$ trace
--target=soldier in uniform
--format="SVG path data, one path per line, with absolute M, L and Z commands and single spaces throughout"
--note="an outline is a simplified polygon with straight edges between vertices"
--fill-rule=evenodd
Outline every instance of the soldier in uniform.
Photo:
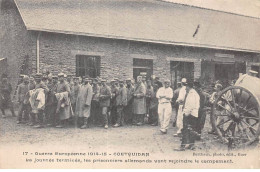
M 102 84 L 100 91 L 99 102 L 100 100 L 100 106 L 102 109 L 103 124 L 100 126 L 104 126 L 105 129 L 109 128 L 108 127 L 108 108 L 110 105 L 111 91 L 110 87 L 106 85 L 106 81 L 105 80 L 101 80 L 101 84 Z
M 129 78 L 126 80 L 127 96 L 127 106 L 125 108 L 125 119 L 126 123 L 132 124 L 133 120 L 132 122 L 133 115 L 132 112 L 133 114 L 133 99 L 134 87 L 132 83 L 131 78 Z
M 154 90 L 152 85 L 151 84 L 151 80 L 149 80 L 147 81 L 146 96 L 146 110 L 148 118 L 150 115 L 150 110 L 151 100 L 154 95 Z
M 33 125 L 35 126 L 33 127 L 36 128 L 40 128 L 44 127 L 43 124 L 44 117 L 43 112 L 43 111 L 44 110 L 40 109 L 36 111 L 33 111 L 32 114 L 32 123 L 29 125 Z M 41 88 L 44 89 L 44 94 L 47 95 L 49 91 L 48 87 L 42 82 L 42 75 L 41 73 L 37 73 L 35 76 L 35 80 L 36 84 L 35 85 L 35 89 Z M 35 124 L 35 118 L 36 114 L 38 118 L 38 124 L 35 125 L 33 124 Z
M 55 89 L 54 93 L 59 93 L 68 92 L 68 97 L 70 97 L 70 93 L 71 93 L 69 85 L 65 80 L 64 77 L 65 79 L 65 74 L 63 73 L 59 73 L 58 75 L 58 79 L 59 81 L 57 85 L 56 90 Z M 58 128 L 62 128 L 67 124 L 67 120 L 68 120 L 70 116 L 67 114 L 63 114 L 63 111 L 58 107 L 59 105 L 59 103 L 58 103 L 56 111 L 56 115 L 58 115 L 58 117 L 57 117 L 59 121 L 57 126 L 55 127 Z
M 79 87 L 79 91 L 76 103 L 76 108 L 75 113 L 78 118 L 79 118 L 80 124 L 81 125 L 79 125 L 81 129 L 85 129 L 88 128 L 88 119 L 90 116 L 91 106 L 91 102 L 93 94 L 93 90 L 92 87 L 89 82 L 90 82 L 90 79 L 86 78 L 84 80 L 84 84 Z M 83 121 L 83 126 L 82 124 Z
M 124 125 L 124 115 L 123 111 L 125 107 L 127 104 L 127 90 L 125 86 L 124 85 L 124 81 L 120 81 L 120 86 L 119 90 L 118 95 L 116 98 L 116 110 L 117 108 L 116 124 L 112 127 L 118 127 Z
M 9 83 L 7 79 L 7 75 L 5 74 L 2 75 L 2 80 L 0 84 L 0 106 L 2 113 L 2 117 L 6 117 L 5 113 L 5 109 L 7 109 L 9 107 L 13 117 L 15 116 L 15 113 L 13 108 L 13 104 L 11 100 L 11 95 L 12 87 L 10 83 Z
M 116 106 L 116 98 L 118 95 L 119 91 L 119 87 L 117 87 L 117 81 L 115 80 L 111 80 L 111 94 L 112 92 L 111 99 L 111 110 L 110 117 L 111 125 L 114 125 L 116 122 L 116 115 L 117 111 Z
M 59 77 L 55 76 L 48 76 L 49 80 L 47 86 L 49 90 L 48 95 L 47 93 L 46 106 L 45 111 L 47 123 L 47 126 L 56 126 L 56 117 L 55 112 L 56 114 L 57 101 L 55 96 L 55 92 L 57 88 L 58 81 L 57 78 Z
M 95 123 L 99 121 L 99 116 L 100 118 L 101 113 L 99 105 L 99 100 L 100 90 L 100 86 L 98 84 L 98 79 L 94 79 L 93 82 L 93 95 L 91 105 L 91 118 L 94 124 Z
M 71 102 L 73 111 L 75 112 L 76 105 L 76 101 L 78 96 L 80 86 L 79 81 L 79 77 L 74 77 L 73 80 L 74 83 L 73 88 L 73 92 L 71 94 Z
M 142 76 L 138 76 L 137 79 L 137 84 L 135 88 L 133 96 L 134 96 L 133 107 L 133 111 L 134 117 L 133 124 L 138 126 L 143 125 L 144 121 L 144 116 L 146 113 L 146 104 L 145 99 L 146 91 L 145 86 L 142 81 Z
M 27 95 L 30 89 L 29 86 L 29 78 L 26 74 L 23 78 L 23 82 L 20 84 L 18 86 L 17 94 L 19 106 L 18 111 L 18 115 L 17 124 L 20 124 L 22 121 L 22 116 L 24 112 L 24 122 L 28 122 L 29 118 L 30 108 L 29 99 Z

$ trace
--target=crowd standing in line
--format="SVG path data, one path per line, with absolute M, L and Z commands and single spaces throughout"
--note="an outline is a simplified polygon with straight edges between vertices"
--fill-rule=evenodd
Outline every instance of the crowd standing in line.
M 135 125 L 140 126 L 148 123 L 153 126 L 159 126 L 161 134 L 166 134 L 170 124 L 172 114 L 174 114 L 172 126 L 178 128 L 177 133 L 173 136 L 182 138 L 181 146 L 175 150 L 182 151 L 186 149 L 195 149 L 194 144 L 196 140 L 200 139 L 201 133 L 205 125 L 207 106 L 213 103 L 221 90 L 223 89 L 221 83 L 217 81 L 214 86 L 214 92 L 210 95 L 202 90 L 202 86 L 198 80 L 189 80 L 182 78 L 180 82 L 177 82 L 177 88 L 173 91 L 170 80 L 166 79 L 162 84 L 159 77 L 152 78 L 152 80 L 146 80 L 146 76 L 137 76 L 136 82 L 132 79 L 121 80 L 114 78 L 109 82 L 105 79 L 100 78 L 78 77 L 74 77 L 60 72 L 57 77 L 49 73 L 42 74 L 38 73 L 33 76 L 22 76 L 16 92 L 18 104 L 17 124 L 25 124 L 35 128 L 52 127 L 60 128 L 67 127 L 72 124 L 79 128 L 84 129 L 89 128 L 90 125 L 97 125 L 106 129 L 110 126 L 117 128 L 126 125 Z M 7 78 L 7 75 L 3 74 L 0 86 L 0 105 L 2 113 L 2 117 L 5 117 L 5 109 L 9 108 L 13 116 L 16 116 L 11 98 L 12 87 Z M 215 134 L 213 129 L 208 133 Z

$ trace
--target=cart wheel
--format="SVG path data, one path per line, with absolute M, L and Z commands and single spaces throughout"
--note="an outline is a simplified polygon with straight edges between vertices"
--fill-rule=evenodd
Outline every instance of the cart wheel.
M 260 116 L 259 111 L 260 113 L 259 103 L 258 99 L 248 90 L 242 87 L 236 86 L 231 86 L 221 91 L 214 103 L 212 107 L 211 116 L 211 122 L 213 127 L 223 142 L 228 144 L 229 140 L 232 140 L 235 147 L 242 147 L 250 145 L 258 139 L 260 131 L 260 127 L 259 122 Z

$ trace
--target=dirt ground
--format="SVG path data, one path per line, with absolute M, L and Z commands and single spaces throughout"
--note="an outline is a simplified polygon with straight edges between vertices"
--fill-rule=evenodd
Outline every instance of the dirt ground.
M 127 148 L 140 151 L 140 150 L 157 153 L 161 153 L 174 151 L 173 149 L 180 145 L 180 139 L 172 135 L 177 132 L 177 128 L 171 126 L 169 129 L 167 134 L 161 134 L 158 126 L 142 125 L 144 126 L 134 126 L 128 125 L 118 128 L 109 127 L 107 130 L 103 128 L 95 126 L 91 126 L 87 129 L 80 129 L 76 128 L 72 125 L 66 128 L 61 129 L 57 128 L 49 127 L 38 129 L 33 128 L 24 124 L 16 124 L 16 118 L 7 113 L 7 118 L 0 118 L 0 145 L 11 145 L 9 144 L 29 145 L 46 146 L 50 145 L 54 146 L 63 145 L 69 146 L 84 145 L 90 148 L 97 149 L 102 148 L 115 149 L 119 151 L 125 150 Z M 221 149 L 225 150 L 228 147 L 216 140 L 215 136 L 207 134 L 210 129 L 209 118 L 208 114 L 201 141 L 196 141 L 196 146 L 197 150 L 204 150 Z

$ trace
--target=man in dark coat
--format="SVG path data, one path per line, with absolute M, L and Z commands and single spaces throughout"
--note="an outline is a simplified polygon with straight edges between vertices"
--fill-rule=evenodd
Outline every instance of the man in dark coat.
M 57 78 L 59 77 L 55 76 L 52 76 L 54 77 L 49 76 L 49 80 L 47 86 L 49 90 L 48 94 L 47 95 L 45 111 L 47 123 L 47 126 L 56 126 L 56 121 L 57 121 L 55 113 L 56 113 L 57 101 L 55 96 L 55 92 L 57 88 L 57 83 L 58 85 Z
M 15 115 L 15 113 L 13 108 L 13 104 L 11 98 L 12 87 L 10 83 L 8 82 L 7 75 L 5 74 L 2 75 L 2 80 L 0 84 L 0 106 L 2 113 L 2 117 L 6 117 L 5 113 L 5 109 L 10 108 L 10 110 L 12 114 L 13 118 Z
M 108 108 L 110 105 L 111 91 L 110 86 L 109 88 L 106 84 L 106 81 L 105 80 L 101 80 L 101 82 L 102 86 L 101 86 L 99 99 L 100 101 L 100 107 L 102 108 L 103 124 L 100 126 L 104 126 L 105 129 L 109 128 L 108 127 Z
M 23 82 L 20 84 L 18 86 L 17 94 L 19 106 L 18 111 L 18 115 L 17 124 L 23 123 L 22 122 L 22 116 L 24 112 L 24 122 L 28 122 L 29 118 L 30 108 L 29 100 L 29 96 L 27 96 L 29 93 L 29 78 L 26 74 L 23 78 Z
M 125 86 L 124 87 L 124 82 L 122 81 L 120 81 L 120 86 L 119 90 L 118 95 L 116 98 L 116 106 L 117 110 L 116 123 L 114 126 L 114 127 L 118 127 L 124 125 L 124 118 L 123 109 L 126 107 L 127 103 L 127 90 Z
M 132 122 L 133 116 L 133 99 L 134 87 L 130 78 L 129 77 L 126 81 L 127 95 L 127 105 L 124 110 L 125 118 L 125 122 L 129 124 L 132 124 L 133 120 Z
M 112 93 L 111 100 L 111 110 L 110 117 L 111 125 L 114 125 L 116 122 L 116 116 L 117 112 L 116 99 L 119 93 L 119 87 L 117 86 L 117 82 L 116 80 L 112 80 L 111 83 L 111 95 Z

